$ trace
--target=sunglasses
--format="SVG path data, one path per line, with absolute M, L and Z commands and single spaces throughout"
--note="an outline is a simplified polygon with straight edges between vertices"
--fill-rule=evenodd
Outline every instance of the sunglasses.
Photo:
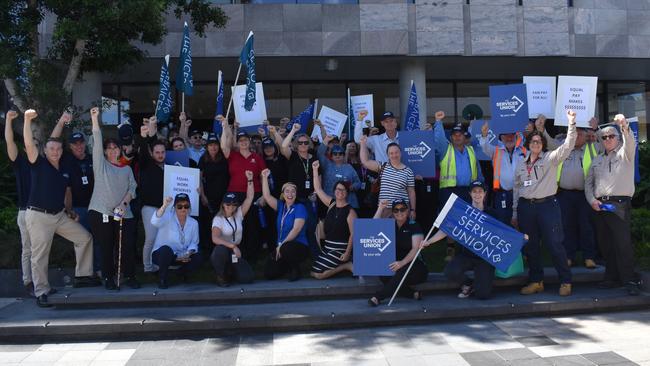
M 180 205 L 176 205 L 176 209 L 181 210 L 181 209 L 185 209 L 186 210 L 190 208 L 190 205 L 188 204 L 182 205 L 182 204 Z
M 607 141 L 609 139 L 615 139 L 616 137 L 616 135 L 605 135 L 601 137 L 602 141 Z
M 298 141 L 297 144 L 300 145 L 309 145 L 309 141 Z
M 343 152 L 334 152 L 333 151 L 332 156 L 344 156 L 345 153 Z
M 408 211 L 408 208 L 404 207 L 400 208 L 393 208 L 392 211 L 394 213 L 402 213 Z

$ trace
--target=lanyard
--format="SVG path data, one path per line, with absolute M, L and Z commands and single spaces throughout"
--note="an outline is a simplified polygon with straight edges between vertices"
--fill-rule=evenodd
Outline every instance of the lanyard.
M 283 231 L 283 227 L 284 225 L 285 219 L 289 214 L 293 212 L 294 207 L 293 206 L 287 210 L 287 206 L 283 206 L 283 213 L 281 217 L 281 221 L 280 230 L 279 229 L 278 235 L 281 236 Z
M 310 180 L 309 173 L 309 155 L 306 160 L 305 158 L 303 161 L 303 158 L 299 156 L 299 158 L 301 162 L 301 164 L 305 173 L 306 180 Z
M 367 170 L 366 168 L 362 166 L 361 168 L 362 180 L 363 181 L 365 182 L 367 177 Z
M 528 176 L 530 179 L 531 172 L 535 164 L 539 158 L 538 156 L 534 161 L 530 162 L 530 158 L 529 160 L 526 164 L 527 174 L 528 172 Z
M 230 222 L 230 220 L 226 217 L 225 216 L 225 220 L 228 224 L 232 230 L 232 240 L 234 244 L 236 240 L 235 238 L 238 226 L 237 223 L 237 221 L 233 215 L 233 219 L 234 227 Z

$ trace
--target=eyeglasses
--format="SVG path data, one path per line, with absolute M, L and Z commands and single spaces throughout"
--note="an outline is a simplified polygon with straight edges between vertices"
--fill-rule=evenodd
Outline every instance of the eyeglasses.
M 403 213 L 409 210 L 407 209 L 409 208 L 403 207 L 401 208 L 393 208 L 392 211 L 394 213 Z
M 335 191 L 343 192 L 347 192 L 348 191 L 344 188 L 339 188 L 341 187 L 337 188 L 336 187 Z
M 298 141 L 297 144 L 300 145 L 309 145 L 309 141 Z
M 530 142 L 531 146 L 533 144 L 540 144 L 541 146 L 542 142 L 541 140 L 531 140 Z
M 333 151 L 332 156 L 344 156 L 345 153 L 343 152 L 334 152 Z
M 607 141 L 609 139 L 615 139 L 616 137 L 616 135 L 615 135 L 611 134 L 613 135 L 605 135 L 601 137 L 602 141 Z
M 184 205 L 176 205 L 176 209 L 181 210 L 181 209 L 185 209 L 186 210 L 190 208 L 190 205 L 188 204 Z

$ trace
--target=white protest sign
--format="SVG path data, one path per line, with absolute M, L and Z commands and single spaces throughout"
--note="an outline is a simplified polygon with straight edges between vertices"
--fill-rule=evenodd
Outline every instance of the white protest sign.
M 542 114 L 548 118 L 553 120 L 555 113 L 556 89 L 556 77 L 531 76 L 523 76 L 523 83 L 526 84 L 529 118 L 537 118 L 539 114 Z
M 164 170 L 164 188 L 163 197 L 170 197 L 174 198 L 178 193 L 184 193 L 188 195 L 190 199 L 191 210 L 190 215 L 193 216 L 198 216 L 199 212 L 199 196 L 198 192 L 200 177 L 200 170 L 195 168 L 190 168 L 171 165 L 165 165 Z
M 373 96 L 372 94 L 366 94 L 368 95 L 350 96 L 352 109 L 355 120 L 354 140 L 358 142 L 363 132 L 363 128 L 369 127 L 366 123 L 367 120 L 370 126 L 374 121 Z
M 339 137 L 347 121 L 347 115 L 339 112 L 333 109 L 326 106 L 323 106 L 320 111 L 318 118 L 322 124 L 325 128 L 328 135 L 335 135 Z M 311 137 L 317 137 L 322 143 L 322 138 L 320 128 L 314 128 Z
M 246 84 L 239 85 L 231 88 L 233 95 L 233 106 L 235 114 L 235 117 L 241 128 L 250 126 L 261 125 L 264 120 L 267 120 L 266 104 L 264 99 L 263 84 L 259 81 L 256 85 L 256 99 L 255 103 L 250 111 L 246 111 L 244 107 L 246 90 Z
M 570 109 L 576 112 L 576 119 L 577 127 L 589 127 L 589 121 L 595 114 L 595 109 L 598 77 L 568 76 L 559 76 L 557 93 L 557 97 L 555 115 L 555 126 L 568 126 L 566 111 Z

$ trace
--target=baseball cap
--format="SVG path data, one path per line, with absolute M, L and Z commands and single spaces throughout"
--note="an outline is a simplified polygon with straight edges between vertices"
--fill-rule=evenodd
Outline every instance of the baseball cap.
M 202 135 L 202 132 L 200 130 L 196 129 L 195 129 L 191 131 L 189 135 L 191 137 L 197 135 Z
M 269 138 L 264 138 L 262 142 L 263 147 L 274 147 L 275 145 L 275 143 Z
M 207 141 L 208 145 L 210 143 L 219 143 L 219 140 L 215 133 L 211 133 L 208 136 Z
M 224 197 L 222 201 L 223 204 L 234 204 L 232 203 L 238 204 L 239 202 L 235 193 L 229 192 L 224 195 Z
M 486 187 L 485 187 L 484 183 L 483 183 L 479 180 L 475 180 L 471 182 L 469 188 L 470 186 L 470 191 L 471 191 L 475 188 L 479 187 L 486 191 Z
M 81 141 L 85 141 L 85 139 L 84 135 L 80 132 L 73 132 L 68 139 L 69 143 L 75 143 Z
M 128 123 L 126 123 L 119 126 L 118 131 L 119 140 L 121 144 L 122 145 L 131 145 L 133 142 L 133 130 L 132 126 Z
M 248 133 L 244 131 L 241 131 L 237 133 L 237 137 L 236 141 L 238 141 L 242 138 L 249 138 L 250 140 L 250 137 Z
M 395 118 L 393 113 L 390 111 L 385 111 L 382 115 L 381 119 L 382 121 L 388 118 Z
M 396 199 L 392 201 L 392 203 L 391 207 L 396 207 L 398 205 L 403 205 L 407 207 L 410 207 L 405 199 Z
M 331 153 L 344 153 L 345 151 L 342 146 L 338 145 L 333 145 L 331 149 Z
M 462 124 L 458 123 L 452 127 L 451 132 L 452 134 L 456 132 L 465 133 L 465 130 Z
M 188 195 L 185 193 L 180 193 L 176 195 L 174 199 L 174 205 L 175 205 L 180 202 L 186 201 L 186 202 L 190 203 L 190 199 Z

